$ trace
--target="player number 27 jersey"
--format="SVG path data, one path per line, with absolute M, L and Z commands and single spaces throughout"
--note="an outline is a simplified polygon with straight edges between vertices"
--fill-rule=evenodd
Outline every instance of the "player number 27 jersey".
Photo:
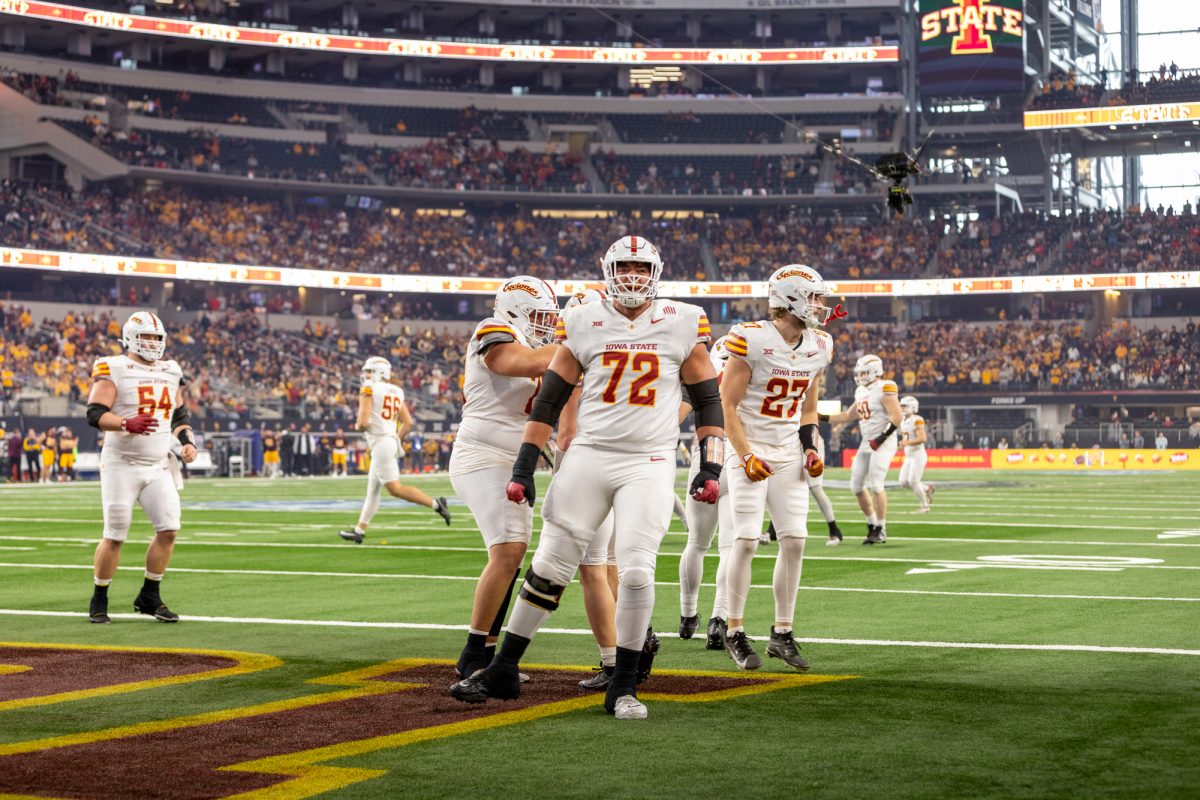
M 171 421 L 183 376 L 179 365 L 174 360 L 162 360 L 149 364 L 142 364 L 125 355 L 99 358 L 94 364 L 92 375 L 94 380 L 111 380 L 116 388 L 116 396 L 111 411 L 121 417 L 126 418 L 144 414 L 152 416 L 158 421 L 158 427 L 150 435 L 132 434 L 121 431 L 105 432 L 103 454 L 119 456 L 123 460 L 134 464 L 153 465 L 165 459 L 175 438 L 171 435 Z
M 831 362 L 833 349 L 832 338 L 823 331 L 807 329 L 794 347 L 784 340 L 773 323 L 767 321 L 736 324 L 726 338 L 725 346 L 731 357 L 742 360 L 751 370 L 751 376 L 744 396 L 738 406 L 738 414 L 747 438 L 759 456 L 768 459 L 799 451 L 800 410 L 804 398 L 812 385 Z
M 675 451 L 679 433 L 678 415 L 682 389 L 680 370 L 696 344 L 710 341 L 710 324 L 701 308 L 688 304 L 657 299 L 633 321 L 627 318 L 605 300 L 567 309 L 560 318 L 556 338 L 575 355 L 584 370 L 576 442 L 601 449 L 641 454 Z

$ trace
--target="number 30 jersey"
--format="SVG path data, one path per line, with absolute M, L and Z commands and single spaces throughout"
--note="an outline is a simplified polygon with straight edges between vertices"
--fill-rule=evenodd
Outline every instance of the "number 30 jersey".
M 467 349 L 463 390 L 464 396 L 463 417 L 457 433 L 449 471 L 452 476 L 491 466 L 510 467 L 521 445 L 525 422 L 541 383 L 541 378 L 511 377 L 495 373 L 486 366 L 485 357 L 487 350 L 494 345 L 516 343 L 526 347 L 531 346 L 521 332 L 507 323 L 493 317 L 483 320 L 476 328 Z
M 397 432 L 405 399 L 404 391 L 399 387 L 386 381 L 378 381 L 362 385 L 361 395 L 371 398 L 372 404 L 368 426 L 365 432 L 365 437 L 369 447 L 374 447 L 376 443 L 388 437 L 396 437 Z
M 156 431 L 148 435 L 130 434 L 123 431 L 105 432 L 103 455 L 116 456 L 129 463 L 141 465 L 153 465 L 165 459 L 175 438 L 171 433 L 171 420 L 180 386 L 184 383 L 181 368 L 174 360 L 161 360 L 148 364 L 142 364 L 125 355 L 98 358 L 94 364 L 92 375 L 94 380 L 110 380 L 116 386 L 116 398 L 110 411 L 125 419 L 141 414 L 150 414 L 159 422 Z
M 559 318 L 557 340 L 572 352 L 584 369 L 576 442 L 595 448 L 637 454 L 675 452 L 679 434 L 678 414 L 682 396 L 681 367 L 696 345 L 710 341 L 710 325 L 702 309 L 689 304 L 657 299 L 634 320 L 627 319 L 607 299 L 566 309 Z
M 731 357 L 742 360 L 751 370 L 751 376 L 744 396 L 738 406 L 738 417 L 756 455 L 765 460 L 799 457 L 800 408 L 807 390 L 832 361 L 833 343 L 829 333 L 815 329 L 806 329 L 795 347 L 786 342 L 770 320 L 734 325 L 726 339 L 725 346 Z

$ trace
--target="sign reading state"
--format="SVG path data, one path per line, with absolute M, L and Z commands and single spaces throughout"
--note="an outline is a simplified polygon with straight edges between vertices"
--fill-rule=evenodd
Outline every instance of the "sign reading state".
M 1021 93 L 1024 89 L 1023 65 L 1024 59 L 1024 21 L 1022 0 L 920 0 L 918 19 L 920 26 L 918 52 L 920 92 L 926 96 L 978 96 L 982 94 Z

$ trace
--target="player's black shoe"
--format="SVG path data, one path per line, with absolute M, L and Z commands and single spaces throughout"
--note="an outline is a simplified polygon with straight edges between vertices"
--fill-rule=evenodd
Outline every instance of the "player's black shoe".
M 840 545 L 843 541 L 843 535 L 835 520 L 834 522 L 827 523 L 829 524 L 829 535 L 826 544 L 830 546 L 835 546 Z
M 768 656 L 782 659 L 788 666 L 801 671 L 806 671 L 810 670 L 810 665 L 799 653 L 791 631 L 777 633 L 773 625 L 767 649 Z
M 478 671 L 486 667 L 491 661 L 482 650 L 475 651 L 464 648 L 457 661 L 455 667 L 456 674 L 461 678 L 465 678 L 470 677 Z
M 754 670 L 762 666 L 762 660 L 753 649 L 748 638 L 743 630 L 726 636 L 725 641 L 725 648 L 731 658 L 740 669 L 747 670 Z
M 108 608 L 107 597 L 102 597 L 92 596 L 89 608 L 89 622 L 93 624 L 110 624 L 111 622 L 107 612 Z
M 157 620 L 166 623 L 178 622 L 180 618 L 165 605 L 159 597 L 140 594 L 133 601 L 133 607 L 136 612 L 152 616 Z
M 452 697 L 460 702 L 473 703 L 484 703 L 487 699 L 514 700 L 520 697 L 520 674 L 515 665 L 509 665 L 493 662 L 473 675 L 457 682 L 450 687 L 449 692 Z
M 445 497 L 436 498 L 434 509 L 437 514 L 443 518 L 448 527 L 451 523 L 451 516 L 447 501 Z
M 698 615 L 693 615 L 689 617 L 681 616 L 678 635 L 680 639 L 691 639 L 698 629 L 700 623 Z
M 612 678 L 615 668 L 614 666 L 604 666 L 602 663 L 594 675 L 587 679 L 580 681 L 578 685 L 582 689 L 589 690 L 602 691 L 606 690 Z
M 706 649 L 711 650 L 722 650 L 725 648 L 726 622 L 723 618 L 714 617 L 709 620 L 707 627 L 707 636 Z
M 646 637 L 637 666 L 637 685 L 645 682 L 650 676 L 654 659 L 660 648 L 660 641 L 652 627 L 648 627 Z
M 356 531 L 352 529 L 344 529 L 338 531 L 338 536 L 344 540 L 353 542 L 357 544 L 362 544 L 365 538 L 365 534 Z
M 885 543 L 886 539 L 881 526 L 868 525 L 868 531 L 866 539 L 861 543 L 864 545 L 872 545 Z

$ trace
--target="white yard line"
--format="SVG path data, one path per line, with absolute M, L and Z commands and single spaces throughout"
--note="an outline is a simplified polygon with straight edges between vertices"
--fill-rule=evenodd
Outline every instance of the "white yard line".
M 1072 652 L 1200 656 L 1200 649 L 1087 645 L 1083 644 L 1044 644 L 858 639 L 796 637 L 798 642 L 818 644 L 861 646 L 1030 651 Z M 465 631 L 468 626 L 432 623 L 347 621 L 186 615 L 183 621 L 234 624 L 251 624 L 293 626 Z M 83 619 L 83 615 L 78 612 L 0 609 L 0 615 Z M 541 628 L 538 635 L 556 635 L 593 636 L 591 629 Z M 150 617 L 138 614 L 109 614 L 113 619 L 155 622 Z M 659 632 L 660 638 L 675 638 L 676 634 L 669 632 Z M 763 632 L 761 638 L 768 638 Z
M 800 590 L 835 592 L 891 594 L 924 596 L 1006 598 L 1015 599 L 1080 600 L 1149 602 L 1200 602 L 1200 597 L 1137 596 L 1060 594 L 943 591 L 846 587 L 802 586 Z M 297 577 L 357 578 L 399 580 L 463 582 L 476 582 L 477 576 L 459 576 L 416 574 L 315 571 L 182 568 L 172 567 L 171 573 Z M 85 564 L 0 563 L 0 569 L 35 569 L 92 570 L 92 565 Z M 773 590 L 772 584 L 754 584 L 749 588 L 761 590 Z M 117 568 L 122 571 L 141 572 L 143 567 L 126 566 Z M 673 587 L 679 584 L 673 581 L 657 581 L 656 586 Z M 716 588 L 714 583 L 701 583 L 703 588 Z

